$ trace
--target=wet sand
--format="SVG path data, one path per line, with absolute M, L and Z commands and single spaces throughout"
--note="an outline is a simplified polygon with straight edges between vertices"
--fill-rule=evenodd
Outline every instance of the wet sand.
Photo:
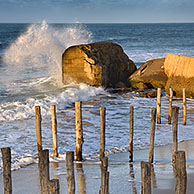
M 109 189 L 111 194 L 135 194 L 141 193 L 141 176 L 140 161 L 148 161 L 149 151 L 147 150 L 139 150 L 134 152 L 134 163 L 129 164 L 128 159 L 128 153 L 122 153 L 109 155 L 109 163 L 110 181 Z M 169 146 L 155 147 L 155 157 L 154 164 L 152 170 L 152 193 L 163 194 L 171 194 L 175 193 L 175 189 L 176 181 L 171 161 L 172 155 L 172 145 L 167 145 Z M 98 161 L 85 161 L 82 163 L 75 163 L 76 189 L 76 193 L 83 194 L 95 194 L 99 193 L 101 179 L 100 162 Z M 13 194 L 36 194 L 40 193 L 39 178 L 39 173 L 37 164 L 34 164 L 13 172 L 12 171 L 13 185 Z M 191 194 L 194 193 L 194 140 L 179 143 L 179 150 L 183 150 L 186 152 L 187 162 L 187 176 L 188 180 L 187 187 L 187 194 Z M 61 162 L 59 163 L 50 163 L 50 179 L 56 178 L 60 178 L 60 193 L 67 193 L 66 168 L 65 162 Z M 1 173 L 0 178 L 0 193 L 4 194 L 3 193 L 3 178 Z

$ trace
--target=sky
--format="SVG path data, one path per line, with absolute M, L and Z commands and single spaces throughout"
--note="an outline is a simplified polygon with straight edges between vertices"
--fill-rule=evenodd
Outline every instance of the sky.
M 185 22 L 194 22 L 194 0 L 105 0 L 107 1 L 99 0 L 0 0 L 0 22 L 3 23 L 11 22 L 15 23 L 33 23 L 40 22 L 44 20 L 49 23 L 72 23 L 76 22 L 87 23 L 142 23 Z

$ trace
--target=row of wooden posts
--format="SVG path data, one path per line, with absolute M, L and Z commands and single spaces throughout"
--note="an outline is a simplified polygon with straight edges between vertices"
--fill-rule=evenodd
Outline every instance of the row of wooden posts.
M 49 165 L 49 150 L 45 149 L 47 150 L 42 150 L 38 152 L 39 158 L 39 176 L 40 182 L 41 194 L 60 194 L 60 186 L 59 181 L 58 179 L 54 179 L 50 180 Z M 11 150 L 8 146 L 7 148 L 1 148 L 3 163 L 3 169 L 4 189 L 4 194 L 12 194 L 12 186 L 11 165 Z M 74 152 L 66 152 L 66 168 L 67 174 L 66 176 L 68 189 L 68 194 L 75 194 L 75 189 L 76 191 L 75 185 L 74 164 Z M 101 161 L 101 184 L 99 192 L 99 194 L 109 194 L 109 182 L 108 161 L 108 157 L 103 157 Z M 77 163 L 79 167 L 80 163 Z M 81 168 L 82 168 L 82 164 L 81 164 Z
M 76 160 L 78 161 L 82 161 L 82 147 L 84 142 L 83 138 L 82 117 L 82 102 L 77 101 L 79 102 L 75 102 L 75 112 L 76 134 Z M 158 88 L 157 93 L 157 109 L 152 108 L 151 130 L 150 143 L 150 147 L 152 147 L 152 149 L 151 153 L 153 152 L 154 140 L 156 116 L 156 109 L 157 111 L 157 124 L 161 124 L 161 88 Z M 106 108 L 101 106 L 100 111 L 101 124 L 100 133 L 100 160 L 104 157 L 105 145 L 105 134 Z M 56 109 L 55 105 L 51 105 L 52 128 L 53 134 L 53 155 L 54 157 L 58 157 L 57 139 L 57 128 Z M 40 107 L 36 105 L 35 109 L 36 121 L 36 127 L 37 143 L 38 151 L 42 150 L 42 143 L 41 122 L 42 121 Z M 133 137 L 133 123 L 134 121 L 133 116 L 134 108 L 130 106 L 130 127 L 129 148 L 129 158 L 131 158 L 131 150 L 132 152 L 133 150 L 133 141 L 132 143 Z M 170 87 L 169 103 L 169 107 L 168 124 L 171 124 L 172 113 L 172 109 L 173 93 L 172 89 Z M 183 125 L 186 125 L 186 96 L 185 89 L 183 89 Z M 153 162 L 152 154 L 150 154 L 150 162 Z M 129 160 L 132 161 L 131 159 Z
M 50 180 L 49 175 L 49 150 L 41 150 L 39 153 L 39 171 L 41 191 L 42 194 L 60 194 L 59 181 L 58 179 L 54 179 Z M 176 176 L 176 194 L 186 194 L 187 180 L 186 163 L 185 156 L 185 152 L 181 151 L 177 151 L 175 154 L 175 159 L 174 172 Z M 153 165 L 149 162 L 145 162 L 141 161 L 141 194 L 151 194 L 151 179 L 152 179 L 154 187 L 155 176 L 153 171 Z M 11 166 L 11 152 L 10 148 L 2 148 L 3 163 L 4 173 L 3 171 L 4 183 L 4 194 L 12 194 Z M 66 176 L 68 189 L 68 194 L 75 194 L 76 189 L 75 186 L 74 163 L 74 152 L 66 152 L 66 168 L 67 174 Z M 101 162 L 101 184 L 99 194 L 109 194 L 109 181 L 108 162 L 108 158 L 104 157 Z M 133 169 L 133 165 L 134 164 L 130 163 L 130 176 L 134 179 Z M 132 185 L 134 193 L 138 193 L 134 185 Z M 80 162 L 78 165 L 82 165 Z M 131 183 L 134 184 L 134 182 Z
M 158 87 L 157 92 L 157 124 L 161 124 L 161 92 L 162 92 L 160 87 L 159 89 Z M 169 109 L 168 120 L 168 124 L 171 124 L 172 112 L 172 107 L 173 95 L 173 91 L 171 87 L 169 90 Z M 183 100 L 183 125 L 186 125 L 186 111 L 187 113 L 186 106 L 186 91 L 184 87 L 183 90 L 183 96 L 182 94 Z
M 76 102 L 75 103 L 75 113 L 76 133 L 76 160 L 78 161 L 82 161 L 82 146 L 84 142 L 83 137 L 82 118 L 82 102 L 78 102 L 80 101 Z M 100 160 L 104 157 L 105 145 L 105 122 L 106 110 L 105 106 L 100 108 L 101 122 L 100 141 Z M 36 122 L 36 129 L 37 141 L 37 145 L 38 151 L 41 151 L 43 149 L 42 142 L 42 135 L 41 124 L 42 120 L 41 115 L 41 111 L 40 106 L 36 106 L 35 108 Z M 58 157 L 57 135 L 57 124 L 56 113 L 56 109 L 55 105 L 51 105 L 52 124 L 53 140 L 53 155 L 54 157 Z
M 40 106 L 36 106 L 35 109 L 36 120 L 36 124 L 37 146 L 39 154 L 40 183 L 42 193 L 46 193 L 59 194 L 59 180 L 49 180 L 49 155 L 48 150 L 43 150 L 42 145 L 41 120 L 42 122 Z M 170 88 L 169 109 L 169 114 L 168 123 L 171 124 L 171 115 L 173 118 L 173 151 L 172 162 L 175 164 L 177 177 L 183 176 L 181 174 L 186 174 L 186 170 L 182 173 L 182 169 L 186 169 L 185 166 L 185 159 L 180 158 L 179 154 L 185 157 L 185 155 L 178 151 L 177 129 L 178 127 L 178 107 L 172 107 L 172 91 Z M 108 180 L 109 174 L 107 170 L 108 160 L 105 156 L 105 134 L 106 108 L 101 106 L 100 111 L 101 122 L 100 135 L 100 159 L 102 163 L 101 168 L 101 172 L 102 176 L 100 194 L 109 194 L 108 184 Z M 141 163 L 142 173 L 142 193 L 149 193 L 150 187 L 148 184 L 150 164 L 153 163 L 154 153 L 155 126 L 156 124 L 156 109 L 152 108 L 150 140 L 149 163 L 143 162 Z M 76 133 L 76 161 L 83 161 L 82 154 L 83 139 L 82 116 L 82 102 L 75 102 L 75 111 Z M 11 177 L 11 153 L 10 148 L 2 148 L 3 165 L 4 173 L 4 194 L 12 194 Z M 53 156 L 58 158 L 57 139 L 57 129 L 56 108 L 54 104 L 51 107 L 52 122 L 53 140 Z M 134 123 L 134 109 L 131 105 L 130 110 L 130 124 L 129 147 L 129 162 L 133 162 L 133 145 Z M 157 123 L 160 124 L 161 122 L 160 114 L 161 104 L 161 89 L 159 88 L 157 92 Z M 73 175 L 72 168 L 73 164 L 73 160 L 67 157 L 72 157 L 72 152 L 70 153 L 67 152 L 66 158 L 67 172 L 71 167 L 71 172 L 69 176 L 72 177 Z M 184 107 L 184 115 L 183 124 L 186 125 L 186 100 L 183 99 Z M 75 193 L 73 183 L 69 184 L 68 182 L 68 193 L 74 193 Z M 185 89 L 183 89 L 183 97 L 185 97 Z M 68 161 L 72 161 L 70 165 Z M 67 179 L 70 179 L 67 174 Z M 103 167 L 105 162 L 105 166 L 107 167 Z M 181 163 L 181 168 L 179 164 L 179 163 Z M 179 182 L 183 183 L 181 180 Z M 181 172 L 179 173 L 180 168 Z M 148 176 L 148 178 L 144 179 Z M 71 188 L 71 192 L 69 188 Z M 74 160 L 74 153 L 73 158 Z

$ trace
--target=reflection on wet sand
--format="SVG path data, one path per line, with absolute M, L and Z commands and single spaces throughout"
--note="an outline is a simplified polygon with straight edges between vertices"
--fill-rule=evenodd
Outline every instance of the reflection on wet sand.
M 130 163 L 129 166 L 130 171 L 129 172 L 131 178 L 131 182 L 132 188 L 134 194 L 137 194 L 137 190 L 135 184 L 135 180 L 134 182 L 135 178 L 134 172 L 133 163 Z
M 57 170 L 59 167 L 58 162 L 54 162 L 53 165 L 55 171 L 57 171 Z M 59 179 L 59 176 L 55 174 L 54 177 L 54 179 Z
M 151 168 L 151 174 L 152 184 L 153 188 L 157 188 L 157 184 L 156 177 L 154 169 L 154 165 L 152 163 Z
M 81 163 L 76 163 L 76 167 L 78 179 L 79 190 L 79 194 L 86 194 L 86 178 L 84 173 L 83 164 Z
M 108 164 L 108 157 L 103 157 L 101 161 L 101 184 L 99 194 L 109 194 L 109 179 Z

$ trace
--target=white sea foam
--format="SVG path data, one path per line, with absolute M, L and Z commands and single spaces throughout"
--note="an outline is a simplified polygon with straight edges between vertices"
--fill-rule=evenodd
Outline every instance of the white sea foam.
M 139 52 L 135 51 L 131 52 L 132 51 L 126 51 L 126 53 L 129 57 L 132 60 L 136 63 L 145 63 L 147 61 L 154 59 L 161 58 L 165 58 L 167 54 L 168 53 L 169 53 L 171 52 L 156 53 L 148 52 L 137 51 Z M 191 52 L 187 52 L 187 53 L 179 51 L 178 52 L 174 52 L 170 54 L 172 54 L 185 56 L 189 56 L 192 57 L 193 55 L 193 53 Z
M 70 27 L 59 28 L 55 28 L 49 25 L 44 21 L 40 24 L 34 24 L 30 25 L 25 33 L 21 34 L 11 46 L 7 49 L 3 58 L 4 63 L 8 65 L 7 72 L 10 78 L 17 80 L 29 78 L 35 78 L 44 76 L 49 77 L 54 77 L 57 84 L 61 84 L 61 69 L 62 54 L 66 48 L 73 45 L 91 42 L 92 34 L 83 28 L 81 24 Z
M 139 53 L 129 53 L 131 52 L 127 53 L 130 59 L 137 63 L 141 62 L 145 62 L 150 60 L 160 58 L 164 58 L 166 57 L 166 53 L 141 53 L 143 52 Z
M 34 115 L 34 106 L 41 106 L 41 112 L 43 116 L 47 116 L 50 115 L 50 105 L 54 104 L 57 105 L 61 106 L 63 104 L 64 108 L 68 106 L 76 101 L 86 101 L 95 96 L 99 94 L 103 94 L 106 93 L 102 87 L 96 88 L 97 87 L 92 87 L 85 84 L 71 84 L 61 89 L 64 90 L 60 93 L 48 94 L 44 94 L 44 98 L 42 98 L 40 94 L 40 96 L 30 97 L 25 99 L 25 101 L 17 101 L 1 103 L 0 106 L 0 122 L 3 121 L 11 121 L 23 119 L 32 118 Z

